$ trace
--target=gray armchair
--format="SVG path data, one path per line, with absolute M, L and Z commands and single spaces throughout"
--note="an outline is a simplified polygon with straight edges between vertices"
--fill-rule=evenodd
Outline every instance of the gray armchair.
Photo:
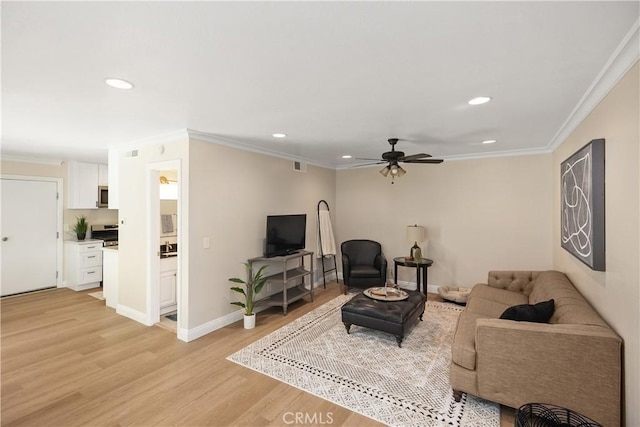
M 341 244 L 343 275 L 343 279 L 345 286 L 345 294 L 349 287 L 353 287 L 365 289 L 374 286 L 382 286 L 386 283 L 387 267 L 387 261 L 382 251 L 380 243 L 369 240 L 349 240 Z

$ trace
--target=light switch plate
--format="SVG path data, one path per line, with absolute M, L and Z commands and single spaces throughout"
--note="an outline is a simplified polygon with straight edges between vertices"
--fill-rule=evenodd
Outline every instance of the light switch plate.
M 205 249 L 209 249 L 210 247 L 210 238 L 208 237 L 204 237 L 203 240 L 203 248 Z

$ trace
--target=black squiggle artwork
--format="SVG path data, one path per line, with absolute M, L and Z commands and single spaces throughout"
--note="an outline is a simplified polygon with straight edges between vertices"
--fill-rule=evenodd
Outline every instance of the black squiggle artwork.
M 561 246 L 592 269 L 604 272 L 605 267 L 604 178 L 604 139 L 593 140 L 575 153 L 561 164 Z

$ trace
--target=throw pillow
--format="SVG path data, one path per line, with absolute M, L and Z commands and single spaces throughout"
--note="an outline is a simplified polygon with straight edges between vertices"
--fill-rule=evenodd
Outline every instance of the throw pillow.
M 554 312 L 554 299 L 549 300 L 532 305 L 530 304 L 524 304 L 510 307 L 505 310 L 499 318 L 502 319 L 543 323 L 547 323 L 553 314 Z

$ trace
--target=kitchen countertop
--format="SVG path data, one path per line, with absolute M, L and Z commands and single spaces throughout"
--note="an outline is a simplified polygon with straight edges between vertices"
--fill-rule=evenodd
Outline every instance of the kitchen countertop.
M 102 244 L 104 240 L 99 239 L 95 239 L 89 238 L 83 240 L 79 240 L 76 238 L 68 238 L 70 239 L 65 239 L 65 242 L 69 242 L 81 244 L 89 244 L 98 243 Z
M 101 249 L 104 251 L 118 251 L 118 246 L 105 246 Z

